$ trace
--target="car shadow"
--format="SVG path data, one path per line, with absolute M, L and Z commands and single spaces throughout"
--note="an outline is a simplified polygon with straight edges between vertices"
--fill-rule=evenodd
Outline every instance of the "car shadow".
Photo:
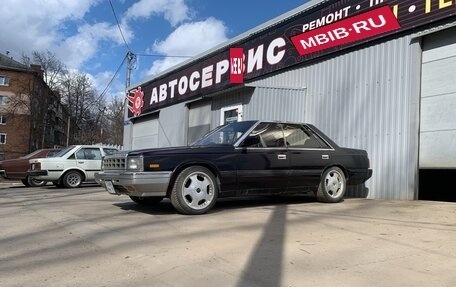
M 175 214 L 176 212 L 171 203 L 168 199 L 164 199 L 159 203 L 145 205 L 147 204 L 138 204 L 132 201 L 121 202 L 115 203 L 113 205 L 118 207 L 123 210 L 128 211 L 135 211 L 147 214 L 156 215 Z
M 50 183 L 40 187 L 28 187 L 24 185 L 20 184 L 8 186 L 7 188 L 14 189 L 23 189 L 27 188 L 38 189 L 62 189 L 71 190 L 71 188 L 59 187 L 56 186 Z M 80 187 L 80 188 L 89 187 L 101 187 L 101 185 L 97 183 L 93 183 L 89 182 L 90 183 L 82 183 Z
M 218 213 L 230 210 L 244 209 L 249 208 L 268 207 L 282 205 L 287 205 L 309 203 L 315 203 L 317 201 L 313 195 L 292 195 L 290 196 L 253 196 L 247 197 L 225 198 L 218 199 L 216 205 L 207 213 L 209 214 Z M 169 199 L 163 199 L 160 203 L 147 205 L 143 204 L 138 204 L 132 201 L 114 203 L 113 205 L 127 211 L 135 211 L 153 215 L 177 214 L 177 212 L 172 205 Z
M 83 183 L 78 187 L 74 189 L 81 188 L 86 188 L 97 187 L 101 187 L 101 185 L 97 183 L 93 183 L 89 182 L 90 183 Z M 54 185 L 50 184 L 43 186 L 43 188 L 52 189 L 59 189 L 72 190 L 72 188 L 60 187 L 58 187 Z

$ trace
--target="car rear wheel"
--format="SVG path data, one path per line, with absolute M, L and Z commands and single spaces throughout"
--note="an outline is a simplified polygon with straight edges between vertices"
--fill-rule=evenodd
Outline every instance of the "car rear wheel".
M 26 177 L 26 179 L 22 179 L 21 181 L 26 187 L 30 187 L 29 183 L 27 179 Z
M 82 184 L 83 178 L 82 174 L 78 171 L 73 170 L 68 172 L 67 172 L 64 176 L 62 181 L 64 186 L 67 188 L 76 188 L 80 186 Z
M 28 176 L 27 175 L 26 181 L 27 179 L 28 186 L 34 187 L 38 187 L 46 185 L 47 182 L 46 181 L 38 180 L 32 177 Z
M 336 167 L 330 167 L 324 172 L 317 190 L 316 194 L 317 200 L 321 202 L 334 203 L 339 202 L 343 199 L 346 189 L 346 179 L 344 173 L 340 168 Z
M 183 214 L 194 215 L 205 213 L 211 209 L 214 205 L 218 195 L 219 187 L 216 178 L 211 171 L 204 167 L 198 166 L 193 166 L 185 169 L 178 175 L 175 182 L 170 196 L 171 202 L 177 211 Z
M 128 196 L 132 199 L 131 200 L 138 204 L 142 205 L 146 205 L 157 204 L 162 201 L 163 197 L 144 197 L 132 196 Z

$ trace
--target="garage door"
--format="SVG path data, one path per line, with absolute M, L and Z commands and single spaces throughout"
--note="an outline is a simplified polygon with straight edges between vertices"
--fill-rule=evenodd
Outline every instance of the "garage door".
M 187 143 L 191 144 L 204 135 L 210 131 L 211 123 L 211 100 L 203 100 L 189 104 L 189 118 L 188 122 L 189 122 L 187 138 Z
M 154 148 L 158 146 L 158 137 L 159 125 L 158 116 L 152 118 L 148 117 L 138 120 L 133 124 L 132 129 L 132 149 Z
M 420 134 L 420 159 L 419 164 L 421 169 L 446 168 L 456 168 L 456 28 L 452 28 L 424 37 L 422 65 L 422 72 Z

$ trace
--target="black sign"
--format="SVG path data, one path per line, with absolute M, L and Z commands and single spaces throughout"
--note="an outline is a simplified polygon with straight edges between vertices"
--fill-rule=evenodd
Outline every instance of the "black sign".
M 244 80 L 247 82 L 264 75 L 302 63 L 321 56 L 369 41 L 414 28 L 436 21 L 456 15 L 456 3 L 452 0 L 407 0 L 403 1 L 373 0 L 340 0 L 338 1 L 328 1 L 311 8 L 307 12 L 300 13 L 273 26 L 249 36 L 245 39 L 189 63 L 179 69 L 136 87 L 129 92 L 130 100 L 130 108 L 129 117 L 138 116 L 171 105 L 228 88 L 235 85 L 230 83 L 230 62 L 229 48 L 234 47 L 243 48 L 245 55 Z M 397 18 L 400 25 L 400 29 L 345 45 L 319 51 L 308 55 L 300 56 L 290 39 L 293 36 L 322 27 L 385 5 L 388 5 Z M 141 98 L 142 102 L 130 95 L 138 95 L 138 87 L 143 93 Z M 135 99 L 137 104 L 135 109 Z

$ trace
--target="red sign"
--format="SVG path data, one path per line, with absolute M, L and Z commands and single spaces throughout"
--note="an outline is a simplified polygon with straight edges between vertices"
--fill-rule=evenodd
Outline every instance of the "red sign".
M 135 117 L 141 115 L 142 109 L 144 105 L 144 99 L 143 101 L 144 95 L 144 93 L 140 87 L 137 88 L 129 91 L 127 95 L 127 99 L 129 103 L 128 107 L 130 111 Z M 133 93 L 133 96 L 128 95 Z
M 243 48 L 230 48 L 230 83 L 238 84 L 242 84 L 244 81 L 244 53 Z
M 128 118 L 144 115 L 168 106 L 216 93 L 230 87 L 237 76 L 236 82 L 242 78 L 238 68 L 242 67 L 243 82 L 249 82 L 276 72 L 319 59 L 319 57 L 340 52 L 347 48 L 377 40 L 389 41 L 395 33 L 400 33 L 399 38 L 410 33 L 413 28 L 415 32 L 432 27 L 456 20 L 456 0 L 325 0 L 307 9 L 302 13 L 298 13 L 263 30 L 257 31 L 233 44 L 233 47 L 242 48 L 245 55 L 230 56 L 230 48 L 223 48 L 196 59 L 171 72 L 162 74 L 142 84 L 143 100 L 137 90 L 138 85 L 128 92 L 130 108 L 128 112 Z M 397 20 L 392 16 L 391 9 Z
M 291 40 L 301 56 L 342 45 L 368 38 L 381 34 L 395 30 L 400 28 L 400 25 L 391 9 L 387 5 L 365 13 L 354 16 L 314 30 L 291 37 Z

